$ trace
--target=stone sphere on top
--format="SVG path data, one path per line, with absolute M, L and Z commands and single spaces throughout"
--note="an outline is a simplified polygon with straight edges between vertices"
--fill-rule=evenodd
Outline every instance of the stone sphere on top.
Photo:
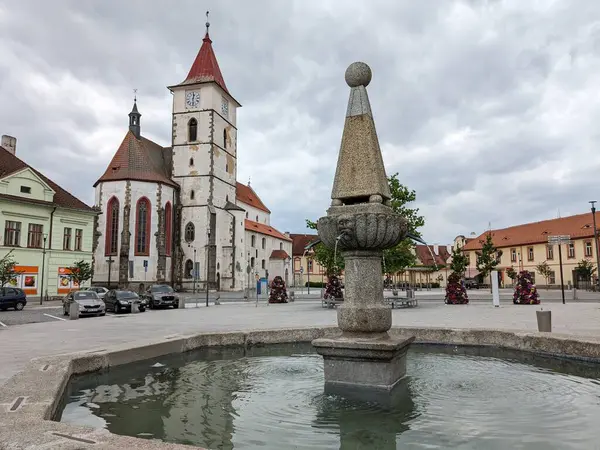
M 360 62 L 353 62 L 347 69 L 345 73 L 345 78 L 346 82 L 350 87 L 367 86 L 370 82 L 372 77 L 372 73 L 370 67 L 366 63 Z

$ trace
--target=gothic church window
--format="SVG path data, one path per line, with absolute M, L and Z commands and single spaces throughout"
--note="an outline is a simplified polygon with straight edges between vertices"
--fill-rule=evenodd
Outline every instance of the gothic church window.
M 190 199 L 193 200 L 194 200 L 195 196 L 195 192 L 192 190 L 190 193 Z
M 190 142 L 197 141 L 197 125 L 198 127 L 197 120 L 193 117 L 188 123 L 188 139 Z
M 165 233 L 165 252 L 166 256 L 171 256 L 172 240 L 172 207 L 170 202 L 166 202 L 164 213 Z
M 150 203 L 147 198 L 143 197 L 137 201 L 136 216 L 135 241 L 135 255 L 149 255 L 150 239 L 150 213 L 151 215 Z
M 185 230 L 185 238 L 186 242 L 191 242 L 195 240 L 195 228 L 193 223 L 190 222 L 186 225 Z
M 109 201 L 107 207 L 106 235 L 105 246 L 105 256 L 113 255 L 117 255 L 118 247 L 119 212 L 119 201 L 116 197 L 112 197 Z
M 193 276 L 193 264 L 192 260 L 188 259 L 185 264 L 184 277 L 187 278 L 192 278 Z

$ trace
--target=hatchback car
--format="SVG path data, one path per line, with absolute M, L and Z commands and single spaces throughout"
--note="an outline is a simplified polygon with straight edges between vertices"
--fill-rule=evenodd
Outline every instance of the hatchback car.
M 0 288 L 0 310 L 4 311 L 9 308 L 13 308 L 17 311 L 21 311 L 27 303 L 26 294 L 22 290 L 18 288 L 8 287 Z
M 96 292 L 98 294 L 99 298 L 104 299 L 104 298 L 106 294 L 109 290 L 105 287 L 99 286 L 94 286 L 90 287 L 82 289 L 83 290 L 87 290 Z
M 106 314 L 104 302 L 98 296 L 97 292 L 86 290 L 82 290 L 69 293 L 63 300 L 63 314 L 68 317 L 69 313 L 69 309 L 72 302 L 76 302 L 79 307 L 79 317 L 97 315 L 103 316 Z
M 147 303 L 145 299 L 140 299 L 138 295 L 134 292 L 125 290 L 109 290 L 103 298 L 107 310 L 113 311 L 117 314 L 124 312 L 131 312 L 133 304 L 138 304 L 139 312 L 144 312 L 146 308 Z

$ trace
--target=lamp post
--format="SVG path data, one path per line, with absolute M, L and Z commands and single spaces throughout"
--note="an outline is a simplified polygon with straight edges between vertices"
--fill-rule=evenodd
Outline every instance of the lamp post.
M 596 201 L 588 201 L 591 205 L 591 210 L 593 218 L 594 236 L 595 249 L 597 266 L 597 275 L 596 288 L 600 288 L 600 272 L 598 272 L 600 269 L 600 255 L 598 249 L 598 241 L 596 221 L 595 213 L 596 211 L 595 205 Z
M 43 242 L 42 263 L 41 275 L 40 284 L 40 305 L 43 305 L 44 285 L 45 261 L 46 249 L 47 234 L 43 234 Z
M 196 289 L 197 275 L 198 277 L 197 271 L 196 260 L 197 262 L 196 255 L 197 252 L 195 248 L 193 250 L 193 293 L 195 294 Z
M 112 257 L 112 253 L 107 260 L 108 266 L 108 271 L 107 288 L 110 289 L 111 283 L 111 273 L 113 260 Z

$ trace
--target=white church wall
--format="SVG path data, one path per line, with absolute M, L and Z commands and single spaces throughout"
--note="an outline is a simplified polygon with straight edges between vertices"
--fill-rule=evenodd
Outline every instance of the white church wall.
M 237 204 L 245 210 L 246 212 L 245 218 L 255 222 L 258 222 L 263 224 L 270 225 L 270 213 L 268 213 L 255 207 L 238 200 Z
M 220 148 L 229 153 L 235 158 L 237 156 L 236 152 L 237 146 L 237 131 L 235 127 L 231 122 L 220 115 L 221 110 L 219 105 L 218 113 L 215 114 L 213 119 L 214 131 L 214 141 Z M 223 130 L 227 131 L 224 134 Z

